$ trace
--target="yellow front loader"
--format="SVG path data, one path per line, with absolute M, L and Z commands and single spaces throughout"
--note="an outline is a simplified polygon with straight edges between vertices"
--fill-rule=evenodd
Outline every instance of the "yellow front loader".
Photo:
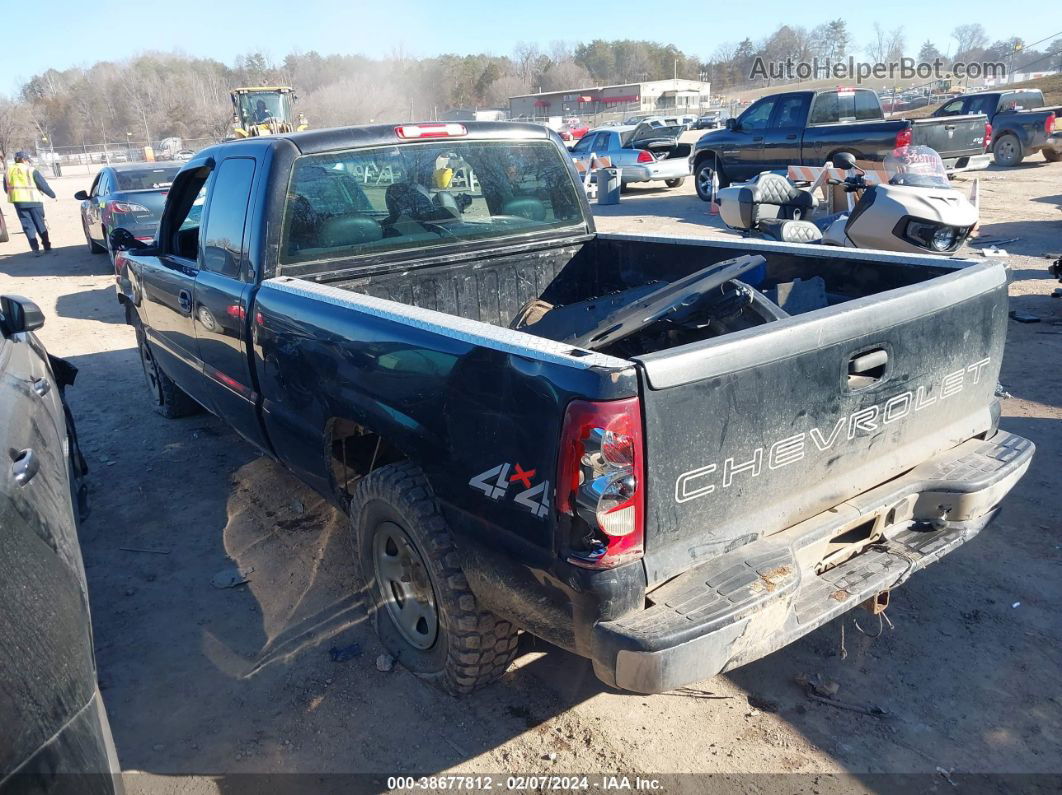
M 242 87 L 234 89 L 230 94 L 233 106 L 233 130 L 235 139 L 307 130 L 309 126 L 302 113 L 295 114 L 294 103 L 297 98 L 292 87 L 281 86 L 279 87 Z

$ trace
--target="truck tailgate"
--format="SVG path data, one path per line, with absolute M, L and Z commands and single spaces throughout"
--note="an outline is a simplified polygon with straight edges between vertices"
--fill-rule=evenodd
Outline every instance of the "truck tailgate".
M 947 159 L 980 154 L 984 152 L 985 125 L 988 119 L 983 115 L 976 114 L 963 116 L 933 117 L 913 120 L 912 137 L 912 144 L 928 146 L 938 152 L 942 159 Z
M 983 263 L 923 282 L 725 336 L 638 357 L 645 417 L 647 492 L 645 558 L 649 584 L 661 583 L 699 561 L 781 530 L 841 503 L 994 426 L 994 394 L 1007 330 L 1006 270 L 997 263 Z

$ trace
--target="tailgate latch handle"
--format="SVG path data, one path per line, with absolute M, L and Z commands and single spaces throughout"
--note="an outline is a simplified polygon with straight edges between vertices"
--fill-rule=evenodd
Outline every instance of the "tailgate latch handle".
M 860 389 L 865 388 L 878 381 L 884 376 L 888 359 L 887 351 L 879 348 L 853 357 L 848 361 L 848 389 Z

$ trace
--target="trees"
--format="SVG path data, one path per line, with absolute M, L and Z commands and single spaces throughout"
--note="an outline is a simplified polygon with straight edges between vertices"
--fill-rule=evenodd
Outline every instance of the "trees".
M 938 59 L 943 60 L 943 55 L 932 41 L 927 39 L 920 47 L 918 55 L 918 61 L 925 63 L 931 63 Z
M 0 164 L 13 155 L 13 153 L 23 146 L 28 147 L 32 138 L 28 118 L 28 108 L 23 104 L 0 98 Z
M 900 26 L 891 30 L 886 30 L 876 21 L 873 26 L 873 37 L 867 48 L 867 53 L 870 59 L 878 63 L 898 62 L 904 56 L 905 44 L 904 28 Z
M 569 61 L 551 64 L 543 73 L 541 80 L 541 90 L 546 91 L 554 91 L 566 89 L 576 89 L 586 87 L 592 83 L 592 79 L 588 71 L 579 64 Z
M 231 123 L 230 90 L 241 85 L 274 84 L 295 86 L 300 98 L 299 110 L 305 112 L 314 126 L 389 120 L 424 119 L 457 107 L 505 107 L 510 96 L 540 91 L 678 78 L 711 80 L 716 94 L 764 82 L 750 79 L 754 60 L 777 61 L 842 60 L 855 48 L 845 19 L 839 17 L 810 28 L 782 24 L 762 39 L 720 44 L 706 60 L 671 45 L 642 40 L 593 40 L 576 44 L 557 40 L 548 45 L 520 42 L 509 56 L 452 53 L 417 59 L 397 51 L 383 58 L 293 51 L 276 63 L 264 52 L 241 53 L 230 66 L 212 59 L 148 52 L 123 62 L 101 62 L 87 68 L 49 69 L 30 78 L 21 88 L 17 102 L 5 101 L 0 110 L 0 146 L 31 145 L 45 135 L 56 147 L 176 136 L 196 138 L 223 137 Z M 1003 60 L 1013 72 L 1062 65 L 1062 44 L 1056 41 L 1046 53 L 1020 47 L 1019 39 L 1002 39 L 989 46 L 983 26 L 967 23 L 952 31 L 958 57 Z M 887 29 L 879 24 L 864 51 L 874 60 L 886 62 L 902 58 L 907 44 L 902 27 Z M 919 60 L 932 61 L 941 54 L 936 45 L 927 39 L 919 50 Z
M 952 32 L 952 37 L 956 42 L 954 60 L 958 61 L 965 58 L 976 57 L 977 52 L 983 49 L 988 43 L 988 36 L 983 26 L 978 23 L 972 23 L 956 26 Z

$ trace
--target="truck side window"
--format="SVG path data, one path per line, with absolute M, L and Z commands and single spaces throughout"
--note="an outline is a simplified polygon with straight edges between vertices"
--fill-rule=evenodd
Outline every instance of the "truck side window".
M 799 95 L 784 97 L 779 101 L 770 125 L 772 129 L 797 129 L 803 127 L 807 106 L 806 97 Z
M 968 108 L 967 113 L 974 114 L 992 115 L 996 112 L 998 99 L 996 95 L 989 95 L 981 97 L 974 97 L 970 103 Z
M 815 97 L 809 122 L 811 124 L 827 124 L 839 122 L 841 116 L 839 100 L 836 92 L 819 94 Z
M 775 98 L 765 98 L 754 104 L 742 114 L 739 120 L 741 129 L 746 130 L 760 130 L 766 128 L 775 104 Z
M 211 196 L 206 226 L 203 235 L 203 268 L 232 278 L 239 276 L 243 253 L 244 228 L 255 171 L 255 160 L 251 158 L 227 158 L 219 167 L 211 189 Z
M 874 92 L 867 90 L 860 90 L 855 92 L 854 101 L 854 116 L 857 121 L 881 119 L 883 116 L 879 102 Z
M 945 116 L 960 115 L 962 112 L 963 99 L 961 98 L 952 101 L 944 106 L 936 115 L 941 116 Z

